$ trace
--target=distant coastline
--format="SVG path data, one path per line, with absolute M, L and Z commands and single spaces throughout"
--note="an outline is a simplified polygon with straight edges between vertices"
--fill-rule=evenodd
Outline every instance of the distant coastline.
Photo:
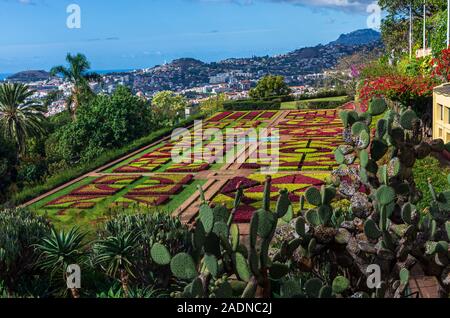
M 0 73 L 0 81 L 2 81 L 8 77 L 9 76 L 14 74 L 11 73 Z
M 135 69 L 120 69 L 116 70 L 94 70 L 95 73 L 102 75 L 113 73 L 125 73 L 133 71 Z M 8 77 L 15 74 L 16 73 L 0 73 L 0 81 L 1 81 L 5 80 Z

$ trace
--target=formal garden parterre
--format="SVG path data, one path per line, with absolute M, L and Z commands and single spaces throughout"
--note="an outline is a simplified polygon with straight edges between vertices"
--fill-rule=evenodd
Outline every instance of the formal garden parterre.
M 226 171 L 227 182 L 212 198 L 214 204 L 232 205 L 238 183 L 245 187 L 242 205 L 236 213 L 235 221 L 239 223 L 248 223 L 252 215 L 260 206 L 263 193 L 265 175 L 261 173 L 261 169 L 272 164 L 270 157 L 257 156 L 251 151 L 260 150 L 261 145 L 254 145 L 246 156 L 245 162 L 237 165 L 230 171 L 223 161 L 229 153 L 239 153 L 240 141 L 252 132 L 265 128 L 277 128 L 279 132 L 279 143 L 275 150 L 268 147 L 268 154 L 279 153 L 278 173 L 274 173 L 271 194 L 271 205 L 275 204 L 281 190 L 286 189 L 290 191 L 290 198 L 293 203 L 299 202 L 301 196 L 308 187 L 322 185 L 336 166 L 333 153 L 341 143 L 342 126 L 338 114 L 338 110 L 298 110 L 293 111 L 238 111 L 220 112 L 201 123 L 201 130 L 190 128 L 190 138 L 177 140 L 165 140 L 131 158 L 126 159 L 98 173 L 93 174 L 68 188 L 46 197 L 31 206 L 38 212 L 64 224 L 71 222 L 94 224 L 113 211 L 126 211 L 138 207 L 152 208 L 172 213 L 198 191 L 197 187 L 202 186 L 212 179 L 223 179 Z M 222 139 L 214 139 L 217 132 L 222 135 Z M 174 154 L 179 156 L 176 162 L 172 159 Z

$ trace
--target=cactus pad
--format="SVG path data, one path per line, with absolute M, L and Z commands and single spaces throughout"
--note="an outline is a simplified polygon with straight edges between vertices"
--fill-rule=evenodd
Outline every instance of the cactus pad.
M 308 223 L 314 226 L 316 226 L 320 225 L 320 221 L 319 216 L 317 211 L 313 209 L 306 211 L 305 217 Z
M 301 237 L 305 237 L 306 233 L 306 223 L 304 218 L 303 217 L 299 217 L 296 221 L 295 227 L 296 231 L 297 234 Z
M 382 234 L 380 230 L 378 228 L 376 224 L 372 219 L 369 219 L 365 222 L 364 227 L 364 232 L 365 234 L 369 239 L 376 240 L 380 238 Z
M 381 98 L 375 98 L 371 100 L 369 104 L 369 108 L 368 112 L 373 116 L 377 116 L 383 114 L 387 109 L 387 105 L 385 100 Z
M 350 286 L 350 283 L 348 279 L 342 276 L 337 276 L 333 281 L 332 285 L 332 289 L 335 295 L 336 294 L 341 294 L 347 290 Z
M 322 202 L 321 192 L 316 188 L 314 187 L 310 187 L 305 193 L 305 197 L 308 203 L 314 206 L 320 206 Z
M 371 158 L 375 161 L 381 160 L 388 150 L 388 145 L 383 141 L 379 139 L 374 139 L 371 146 L 370 150 L 371 154 Z
M 311 298 L 318 298 L 319 296 L 320 290 L 322 289 L 323 285 L 322 281 L 320 279 L 316 278 L 312 278 L 306 282 L 304 287 L 305 289 L 306 294 Z
M 268 211 L 262 210 L 260 210 L 256 212 L 258 215 L 258 234 L 262 239 L 268 238 L 271 234 L 274 228 L 277 224 L 277 220 L 276 216 L 272 213 Z
M 152 247 L 150 251 L 150 254 L 153 261 L 157 264 L 162 266 L 169 265 L 171 261 L 171 256 L 169 250 L 163 245 L 159 243 L 155 243 Z
M 278 218 L 283 218 L 286 214 L 288 212 L 289 208 L 291 205 L 291 203 L 289 199 L 289 194 L 287 190 L 281 190 L 280 193 L 280 195 L 277 201 L 276 209 L 276 213 Z
M 192 280 L 198 275 L 194 261 L 190 255 L 185 253 L 181 253 L 174 256 L 171 261 L 170 266 L 172 273 L 178 278 L 182 280 Z
M 233 261 L 235 265 L 236 271 L 240 279 L 246 282 L 250 281 L 251 274 L 246 260 L 242 254 L 240 253 L 234 253 L 233 256 Z
M 213 277 L 217 277 L 218 273 L 218 269 L 219 267 L 217 258 L 213 255 L 208 255 L 207 253 L 204 257 L 204 263 L 206 267 Z
M 352 134 L 355 136 L 359 136 L 362 131 L 366 131 L 367 133 L 369 132 L 369 128 L 368 127 L 365 123 L 361 122 L 357 122 L 352 125 Z
M 205 231 L 208 235 L 211 232 L 214 226 L 214 213 L 212 209 L 206 204 L 205 203 L 201 205 L 199 213 L 200 220 L 202 223 Z
M 395 200 L 396 197 L 395 190 L 389 186 L 383 185 L 377 190 L 376 195 L 377 201 L 382 205 L 387 205 L 391 203 Z
M 419 119 L 418 118 L 416 114 L 413 110 L 408 110 L 404 112 L 403 112 L 400 117 L 400 124 L 404 129 L 408 130 L 412 130 L 413 128 L 414 122 Z

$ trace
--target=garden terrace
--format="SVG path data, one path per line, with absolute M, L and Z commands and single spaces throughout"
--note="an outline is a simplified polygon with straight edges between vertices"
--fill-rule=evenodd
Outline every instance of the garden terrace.
M 64 227 L 83 225 L 93 226 L 117 213 L 131 213 L 140 206 L 162 210 L 180 217 L 186 224 L 194 220 L 201 202 L 197 188 L 201 186 L 205 192 L 206 199 L 216 204 L 232 205 L 237 185 L 242 184 L 244 188 L 243 202 L 236 214 L 235 221 L 241 224 L 245 236 L 245 228 L 253 213 L 260 208 L 265 175 L 261 174 L 261 168 L 270 165 L 269 160 L 260 158 L 252 159 L 255 151 L 259 150 L 260 145 L 239 144 L 231 145 L 224 140 L 217 140 L 204 134 L 209 129 L 219 129 L 228 139 L 245 137 L 251 129 L 278 128 L 280 136 L 279 149 L 269 149 L 269 154 L 277 150 L 280 156 L 279 172 L 274 172 L 271 192 L 271 205 L 275 204 L 281 189 L 290 190 L 290 198 L 295 205 L 308 187 L 322 185 L 336 166 L 333 152 L 341 143 L 342 128 L 337 110 L 295 110 L 291 111 L 230 111 L 218 113 L 202 123 L 201 131 L 190 128 L 190 138 L 182 139 L 181 146 L 193 148 L 192 152 L 186 154 L 179 151 L 180 143 L 166 138 L 149 146 L 142 151 L 86 175 L 77 182 L 36 199 L 29 204 L 40 214 L 48 216 L 56 225 Z M 231 152 L 236 154 L 234 162 L 222 163 L 220 153 L 225 156 Z M 172 153 L 178 154 L 189 162 L 173 162 Z M 234 135 L 226 135 L 227 128 L 236 128 Z M 213 155 L 205 159 L 206 151 Z

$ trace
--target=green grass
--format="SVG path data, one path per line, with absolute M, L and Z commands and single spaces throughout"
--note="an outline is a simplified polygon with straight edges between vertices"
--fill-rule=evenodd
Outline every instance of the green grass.
M 432 199 L 431 196 L 428 185 L 428 178 L 431 178 L 434 187 L 437 193 L 445 191 L 449 188 L 447 177 L 450 173 L 450 168 L 446 167 L 443 167 L 437 159 L 433 157 L 429 157 L 423 160 L 418 160 L 415 165 L 413 171 L 415 181 L 418 188 L 423 194 L 423 198 L 417 206 L 421 210 L 429 206 Z
M 111 204 L 128 193 L 133 188 L 145 182 L 150 177 L 144 177 L 126 187 L 114 195 L 108 197 L 103 201 L 91 209 L 82 210 L 78 209 L 68 209 L 64 215 L 57 215 L 59 209 L 45 209 L 44 206 L 53 200 L 68 194 L 75 189 L 83 185 L 89 184 L 94 178 L 89 177 L 46 198 L 31 206 L 30 209 L 34 210 L 39 215 L 47 217 L 57 229 L 69 229 L 75 226 L 79 227 L 88 232 L 95 232 L 95 229 L 105 221 L 110 218 L 118 212 L 110 208 Z M 197 186 L 206 184 L 206 180 L 194 180 L 191 184 L 186 185 L 180 193 L 172 197 L 168 203 L 164 205 L 152 208 L 151 210 L 162 211 L 171 214 L 183 203 L 197 191 Z M 134 213 L 133 209 L 120 210 L 120 214 Z
M 306 104 L 309 102 L 344 102 L 347 98 L 347 96 L 335 96 L 337 97 L 332 97 L 318 98 L 305 100 L 295 101 L 285 102 L 281 104 L 281 110 L 294 110 L 298 109 L 298 106 L 302 104 Z

